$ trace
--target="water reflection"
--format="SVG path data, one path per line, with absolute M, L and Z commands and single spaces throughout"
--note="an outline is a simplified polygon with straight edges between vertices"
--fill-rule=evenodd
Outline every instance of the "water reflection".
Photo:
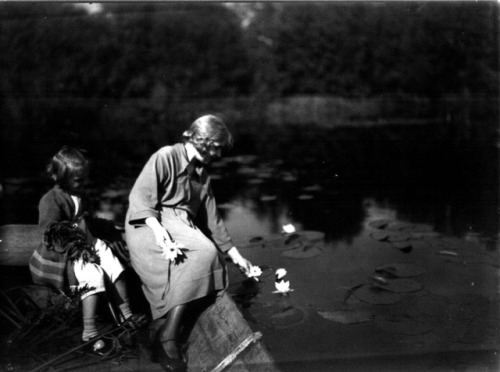
M 262 235 L 280 232 L 284 224 L 292 223 L 299 229 L 323 231 L 327 240 L 344 240 L 348 242 L 361 232 L 366 220 L 375 216 L 388 216 L 402 221 L 432 225 L 438 231 L 457 236 L 483 234 L 498 237 L 498 205 L 495 146 L 481 139 L 459 147 L 438 127 L 419 126 L 400 128 L 340 128 L 333 130 L 300 127 L 270 128 L 245 140 L 255 142 L 255 154 L 230 156 L 213 165 L 209 170 L 221 212 L 231 233 L 235 235 Z M 1 223 L 36 223 L 38 200 L 46 188 L 37 178 L 25 179 L 2 179 Z M 115 175 L 111 178 L 95 172 L 91 192 L 100 215 L 122 223 L 127 206 L 127 196 L 136 175 Z

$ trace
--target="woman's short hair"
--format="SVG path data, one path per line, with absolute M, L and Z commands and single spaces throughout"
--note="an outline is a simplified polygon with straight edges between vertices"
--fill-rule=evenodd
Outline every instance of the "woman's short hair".
M 193 137 L 197 137 L 219 143 L 223 146 L 229 148 L 233 147 L 233 138 L 224 121 L 223 117 L 219 115 L 208 114 L 200 117 L 193 122 L 187 131 L 185 131 L 182 136 L 184 142 L 189 142 Z
M 84 150 L 74 148 L 65 146 L 54 155 L 47 165 L 46 170 L 47 176 L 58 185 L 64 188 L 72 176 L 85 175 L 89 170 L 89 161 Z

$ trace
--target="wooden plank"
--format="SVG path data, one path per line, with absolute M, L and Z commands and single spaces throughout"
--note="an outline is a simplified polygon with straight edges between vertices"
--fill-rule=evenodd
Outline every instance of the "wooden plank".
M 226 292 L 200 315 L 190 334 L 187 353 L 189 372 L 209 371 L 217 366 L 248 338 L 252 336 L 253 332 L 234 302 Z M 242 351 L 237 357 L 224 371 L 231 372 L 256 372 L 277 371 L 277 368 L 271 356 L 260 341 L 256 340 Z
M 43 230 L 36 225 L 16 225 L 4 225 L 0 226 L 0 265 L 5 266 L 27 266 L 30 258 L 36 248 L 41 241 L 43 234 Z

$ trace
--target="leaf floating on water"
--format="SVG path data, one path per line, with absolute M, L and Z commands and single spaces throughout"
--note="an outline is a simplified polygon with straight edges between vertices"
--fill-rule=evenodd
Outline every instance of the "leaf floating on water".
M 263 239 L 262 237 L 258 236 L 259 237 L 254 237 L 249 240 L 250 243 L 254 243 L 262 241 Z
M 432 247 L 441 250 L 447 250 L 449 251 L 454 249 L 453 245 L 450 244 L 441 240 L 433 240 L 431 243 Z
M 320 242 L 324 240 L 325 234 L 325 233 L 318 231 L 314 231 L 304 230 L 306 231 L 301 231 L 301 236 L 308 242 Z
M 387 227 L 389 230 L 398 231 L 404 231 L 411 230 L 411 229 L 413 225 L 411 224 L 406 223 L 402 222 L 392 222 L 394 223 L 390 223 Z
M 354 324 L 368 322 L 372 320 L 374 316 L 370 311 L 364 310 L 336 310 L 330 311 L 318 310 L 318 314 L 325 319 L 345 324 Z
M 379 284 L 378 282 L 374 282 L 374 285 L 387 291 L 398 293 L 407 293 L 419 291 L 423 288 L 423 284 L 415 280 L 406 278 L 398 278 L 391 280 L 387 281 L 387 283 Z
M 304 194 L 297 196 L 298 200 L 311 200 L 315 197 L 312 195 Z
M 392 274 L 397 277 L 415 277 L 423 274 L 426 270 L 420 266 L 412 263 L 406 263 L 403 262 L 399 263 L 392 263 L 380 265 L 376 267 L 375 272 L 381 272 L 383 271 Z
M 389 232 L 383 231 L 375 231 L 370 234 L 370 236 L 374 239 L 378 241 L 383 241 L 387 240 L 390 234 Z
M 396 249 L 403 250 L 412 248 L 412 246 L 411 242 L 407 241 L 396 241 L 398 242 L 393 242 L 392 244 Z
M 417 231 L 419 232 L 412 232 L 412 238 L 417 239 L 433 239 L 438 238 L 442 235 L 440 233 L 433 231 L 425 231 L 421 232 Z
M 299 308 L 295 307 L 288 307 L 283 311 L 281 311 L 271 316 L 271 321 L 273 326 L 280 327 L 287 327 L 295 325 L 301 322 L 305 317 L 304 311 Z
M 383 305 L 388 304 L 394 304 L 400 302 L 402 298 L 399 294 L 393 292 L 387 291 L 378 287 L 370 285 L 364 285 L 359 288 L 353 292 L 354 296 L 360 300 L 367 303 Z
M 266 202 L 273 201 L 277 199 L 277 196 L 273 195 L 264 195 L 260 197 L 260 200 L 264 202 Z
M 306 192 L 314 192 L 321 191 L 323 189 L 319 184 L 315 184 L 307 187 L 304 187 L 302 190 Z
M 368 227 L 369 226 L 376 229 L 383 229 L 387 227 L 393 220 L 387 219 L 382 219 L 378 220 L 375 220 L 368 223 Z
M 310 247 L 306 246 L 300 248 L 289 250 L 282 252 L 283 257 L 298 259 L 304 259 L 314 257 L 322 253 L 322 250 L 316 247 Z
M 437 252 L 442 255 L 453 256 L 458 256 L 458 253 L 453 251 L 442 250 L 442 251 Z
M 287 245 L 293 242 L 294 242 L 300 238 L 300 235 L 296 233 L 292 233 L 294 234 L 289 235 L 284 242 L 285 245 Z
M 393 233 L 388 236 L 388 240 L 392 242 L 400 242 L 409 240 L 411 237 L 412 236 L 406 233 Z
M 264 180 L 260 178 L 251 178 L 253 179 L 249 179 L 247 182 L 252 185 L 256 185 L 264 183 Z
M 413 224 L 410 229 L 412 233 L 429 233 L 433 231 L 433 227 L 431 225 L 423 224 Z
M 435 325 L 429 322 L 419 322 L 409 319 L 402 321 L 396 321 L 385 319 L 380 319 L 376 321 L 377 326 L 387 331 L 399 334 L 408 335 L 408 336 L 415 335 L 426 334 L 435 329 Z

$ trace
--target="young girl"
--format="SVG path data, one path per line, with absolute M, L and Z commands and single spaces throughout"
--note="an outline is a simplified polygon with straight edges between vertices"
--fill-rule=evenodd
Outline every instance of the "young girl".
M 93 236 L 88 226 L 92 221 L 90 214 L 90 205 L 84 191 L 89 176 L 89 162 L 83 151 L 74 148 L 64 147 L 52 158 L 47 167 L 47 173 L 55 185 L 41 199 L 39 205 L 39 226 L 45 230 L 45 240 L 34 253 L 30 261 L 30 269 L 33 281 L 37 284 L 52 285 L 60 290 L 65 291 L 78 289 L 83 291 L 81 296 L 82 304 L 83 326 L 82 341 L 87 341 L 98 336 L 98 330 L 96 326 L 96 313 L 99 300 L 106 290 L 106 282 L 112 283 L 110 294 L 114 303 L 119 307 L 119 321 L 134 320 L 130 307 L 126 286 L 123 276 L 124 267 L 107 244 L 102 240 Z M 76 256 L 68 257 L 65 247 L 56 249 L 47 242 L 47 234 L 54 223 L 66 221 L 79 228 L 85 235 L 88 244 L 99 259 L 89 259 L 84 256 Z

